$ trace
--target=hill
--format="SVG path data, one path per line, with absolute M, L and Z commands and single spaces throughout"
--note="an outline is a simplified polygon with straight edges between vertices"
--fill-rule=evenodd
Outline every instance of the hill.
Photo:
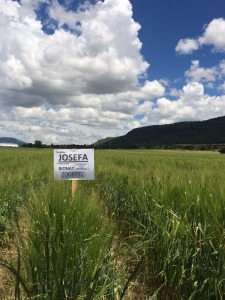
M 16 144 L 21 145 L 26 144 L 26 143 L 20 140 L 14 138 L 8 137 L 0 137 L 0 145 L 1 143 L 4 144 L 2 143 L 12 144 Z
M 143 127 L 134 129 L 127 133 L 126 135 L 111 139 L 100 144 L 98 148 L 143 148 L 166 147 L 170 147 L 180 145 L 199 145 L 210 144 L 212 145 L 225 144 L 225 116 L 220 117 L 203 121 L 184 122 L 162 125 L 156 125 Z
M 112 140 L 116 138 L 112 137 L 106 137 L 108 138 L 101 139 L 97 141 L 97 142 L 93 144 L 94 147 L 98 147 L 102 145 L 107 142 L 111 141 Z

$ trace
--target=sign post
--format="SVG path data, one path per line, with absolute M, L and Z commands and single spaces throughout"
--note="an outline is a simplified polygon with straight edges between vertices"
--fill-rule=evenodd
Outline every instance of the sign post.
M 77 181 L 76 180 L 72 180 L 72 197 L 76 196 L 75 195 L 75 194 L 77 187 Z
M 94 149 L 54 149 L 54 175 L 57 180 L 72 180 L 72 196 L 74 197 L 76 191 L 77 185 L 77 180 L 94 180 Z

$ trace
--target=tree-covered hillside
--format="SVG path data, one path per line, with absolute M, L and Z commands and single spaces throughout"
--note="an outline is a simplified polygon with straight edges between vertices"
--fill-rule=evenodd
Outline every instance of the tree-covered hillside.
M 100 145 L 101 148 L 141 148 L 164 147 L 178 145 L 206 144 L 225 144 L 225 116 L 216 118 L 204 121 L 184 122 L 163 125 L 145 126 L 147 127 L 137 128 L 132 130 L 125 135 L 112 139 L 101 144 Z

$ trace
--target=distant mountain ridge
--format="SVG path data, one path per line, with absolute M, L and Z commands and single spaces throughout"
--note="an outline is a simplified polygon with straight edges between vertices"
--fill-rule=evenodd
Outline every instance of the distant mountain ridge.
M 99 144 L 99 148 L 148 148 L 178 145 L 185 144 L 225 144 L 225 116 L 220 117 L 202 121 L 196 121 L 184 122 L 162 125 L 156 125 L 143 127 L 134 129 L 127 133 L 126 135 L 110 139 L 109 141 L 106 141 Z
M 16 144 L 21 145 L 25 144 L 27 143 L 20 140 L 14 138 L 8 137 L 0 137 L 0 143 Z

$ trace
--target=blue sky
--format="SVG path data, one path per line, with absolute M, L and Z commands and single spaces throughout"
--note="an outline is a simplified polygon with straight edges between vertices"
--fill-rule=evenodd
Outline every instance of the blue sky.
M 15 137 L 27 142 L 33 142 L 40 139 L 45 143 L 88 144 L 105 137 L 123 135 L 133 128 L 157 124 L 165 124 L 191 120 L 203 120 L 225 115 L 225 0 L 189 0 L 185 1 L 175 0 L 102 0 L 98 1 L 58 0 L 0 0 L 0 136 Z
M 210 1 L 200 0 L 197 1 L 193 0 L 184 1 L 176 0 L 169 1 L 159 0 L 152 0 L 148 1 L 132 0 L 133 10 L 133 17 L 141 26 L 139 33 L 139 37 L 143 44 L 141 52 L 145 58 L 151 65 L 148 71 L 149 78 L 154 79 L 166 78 L 172 81 L 178 79 L 184 81 L 184 71 L 190 68 L 191 60 L 199 60 L 204 67 L 212 67 L 219 63 L 225 56 L 223 52 L 212 53 L 212 46 L 203 47 L 200 50 L 188 55 L 183 55 L 176 53 L 175 48 L 180 39 L 189 38 L 196 38 L 202 35 L 204 31 L 204 27 L 214 19 L 225 18 L 225 2 L 222 0 Z

